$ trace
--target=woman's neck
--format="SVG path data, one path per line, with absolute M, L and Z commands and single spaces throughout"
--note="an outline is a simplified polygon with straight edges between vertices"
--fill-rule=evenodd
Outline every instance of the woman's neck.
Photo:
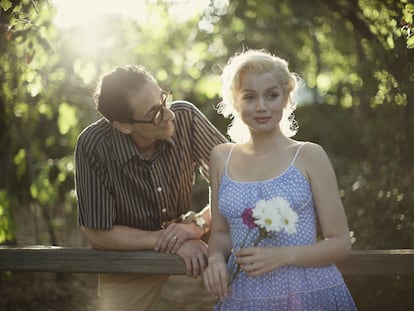
M 247 149 L 254 153 L 264 153 L 278 148 L 282 148 L 290 144 L 291 140 L 279 131 L 278 132 L 266 133 L 251 133 L 251 136 L 249 140 L 246 144 Z

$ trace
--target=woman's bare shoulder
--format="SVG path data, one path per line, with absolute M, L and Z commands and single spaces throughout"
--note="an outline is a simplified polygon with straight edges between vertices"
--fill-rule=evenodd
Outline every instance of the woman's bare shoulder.
M 219 157 L 225 155 L 226 155 L 230 152 L 231 148 L 235 145 L 232 143 L 224 143 L 217 145 L 213 148 L 211 154 L 217 157 Z
M 307 171 L 312 171 L 320 169 L 325 169 L 331 166 L 331 162 L 327 153 L 324 148 L 320 145 L 316 143 L 310 142 L 306 142 L 303 146 L 300 155 L 300 160 L 303 164 Z
M 311 157 L 317 157 L 317 158 L 323 155 L 324 156 L 326 156 L 326 152 L 324 148 L 320 145 L 316 143 L 312 142 L 306 142 L 303 147 L 304 150 L 307 155 Z
M 233 143 L 225 143 L 217 145 L 212 149 L 210 157 L 211 165 L 218 167 L 221 169 L 223 168 L 227 160 L 229 153 L 234 145 Z

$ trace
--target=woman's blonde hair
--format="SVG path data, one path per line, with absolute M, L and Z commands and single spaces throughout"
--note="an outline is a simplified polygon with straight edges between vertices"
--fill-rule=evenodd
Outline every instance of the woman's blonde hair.
M 279 57 L 275 56 L 264 50 L 248 50 L 231 57 L 224 68 L 221 76 L 222 84 L 221 92 L 222 98 L 222 102 L 218 104 L 218 112 L 224 116 L 232 118 L 232 121 L 228 128 L 228 134 L 233 141 L 238 142 L 244 142 L 250 137 L 250 133 L 247 127 L 241 119 L 236 109 L 234 99 L 235 93 L 240 87 L 241 80 L 241 75 L 247 71 L 258 73 L 273 73 L 276 79 L 280 85 L 283 93 L 287 100 L 280 123 L 281 132 L 288 137 L 294 136 L 298 129 L 297 122 L 295 121 L 293 112 L 296 108 L 296 103 L 291 96 L 298 84 L 299 79 L 295 74 L 289 71 L 287 61 Z

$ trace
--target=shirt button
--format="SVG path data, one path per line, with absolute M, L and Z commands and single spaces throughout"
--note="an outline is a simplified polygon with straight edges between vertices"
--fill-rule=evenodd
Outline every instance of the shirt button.
M 167 209 L 165 208 L 163 208 L 162 211 L 164 213 L 166 213 Z
M 162 190 L 161 186 L 160 188 L 159 186 L 157 189 L 158 192 L 161 192 Z

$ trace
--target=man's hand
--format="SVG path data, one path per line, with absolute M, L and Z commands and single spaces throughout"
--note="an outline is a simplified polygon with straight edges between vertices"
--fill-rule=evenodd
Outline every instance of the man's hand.
M 181 247 L 177 250 L 177 255 L 182 258 L 185 264 L 186 268 L 186 275 L 191 276 L 195 278 L 203 274 L 207 265 L 207 256 L 208 252 L 207 248 L 207 244 L 200 240 L 196 240 L 192 239 L 194 240 L 189 240 L 183 243 Z
M 154 248 L 157 251 L 176 254 L 185 241 L 196 239 L 197 240 L 201 238 L 204 233 L 202 229 L 192 224 L 172 223 L 164 230 L 163 230 L 158 238 Z

